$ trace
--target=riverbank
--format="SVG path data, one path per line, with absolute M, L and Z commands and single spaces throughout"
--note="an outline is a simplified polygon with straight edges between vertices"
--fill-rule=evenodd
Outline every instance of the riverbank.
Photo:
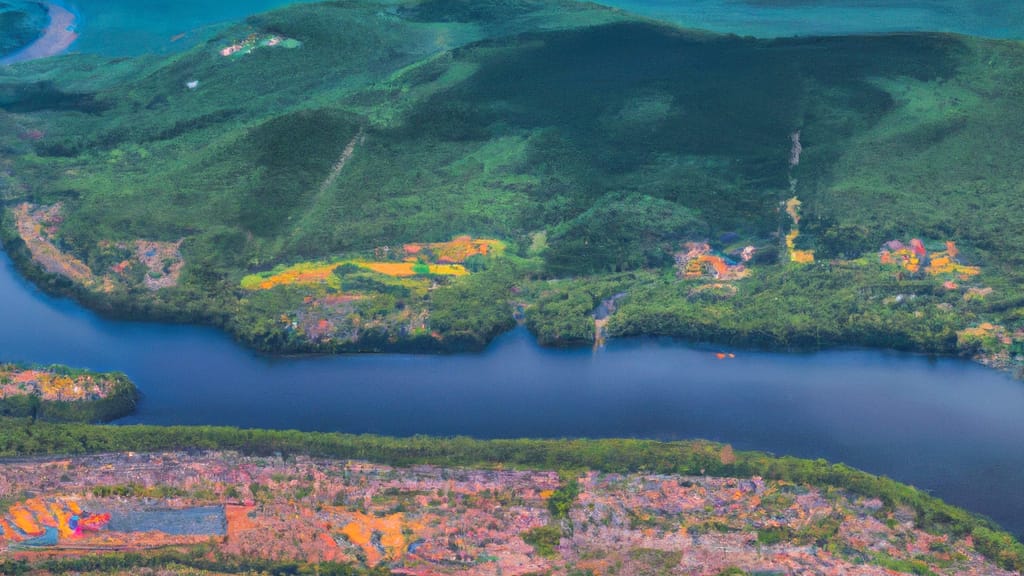
M 75 27 L 77 18 L 74 13 L 58 5 L 49 3 L 45 5 L 50 17 L 50 21 L 42 36 L 23 49 L 0 59 L 0 65 L 8 65 L 58 55 L 64 52 L 74 43 L 78 36 Z
M 734 360 L 719 361 L 711 349 L 690 347 L 664 339 L 614 339 L 595 355 L 589 348 L 561 349 L 541 348 L 522 326 L 499 337 L 483 353 L 448 355 L 353 355 L 283 358 L 262 356 L 235 344 L 223 331 L 195 326 L 109 321 L 67 299 L 48 297 L 15 273 L 10 261 L 0 254 L 0 293 L 5 303 L 5 320 L 0 327 L 0 347 L 8 359 L 45 365 L 60 363 L 126 372 L 147 394 L 135 413 L 117 424 L 211 425 L 409 435 L 468 435 L 480 438 L 565 437 L 710 438 L 731 442 L 735 447 L 839 461 L 927 489 L 950 502 L 994 518 L 1018 534 L 1024 534 L 1024 501 L 1014 487 L 1024 484 L 1024 454 L 1017 449 L 1024 436 L 1020 384 L 1002 374 L 967 361 L 864 350 L 780 354 L 741 352 Z
M 863 348 L 970 360 L 1021 379 L 1023 330 L 1016 332 L 981 319 L 994 318 L 987 310 L 999 305 L 969 291 L 961 298 L 932 279 L 897 280 L 891 267 L 876 265 L 865 260 L 794 267 L 760 266 L 739 295 L 735 286 L 727 298 L 704 299 L 705 288 L 719 286 L 715 279 L 669 277 L 654 269 L 606 276 L 527 280 L 537 263 L 515 257 L 494 259 L 483 272 L 472 274 L 468 282 L 447 284 L 445 276 L 402 278 L 393 286 L 380 282 L 389 279 L 343 262 L 321 264 L 314 272 L 326 278 L 308 285 L 286 286 L 257 291 L 217 284 L 215 294 L 199 294 L 175 285 L 185 263 L 178 243 L 144 243 L 172 246 L 174 279 L 169 289 L 126 289 L 124 283 L 152 281 L 153 269 L 144 277 L 135 261 L 145 254 L 124 243 L 117 245 L 127 257 L 113 268 L 135 265 L 137 274 L 93 273 L 83 262 L 57 247 L 62 217 L 59 205 L 35 207 L 22 203 L 0 215 L 0 241 L 21 275 L 50 295 L 69 298 L 111 320 L 203 325 L 222 330 L 243 346 L 269 356 L 287 357 L 360 353 L 421 354 L 479 353 L 521 321 L 541 346 L 557 349 L 598 347 L 620 338 L 667 337 L 686 343 L 752 352 L 801 353 L 839 349 Z M 399 306 L 400 316 L 358 322 L 354 317 L 369 316 L 381 296 L 391 297 L 417 283 L 434 283 L 431 305 L 415 314 Z M 805 287 L 813 285 L 839 293 L 844 306 L 856 306 L 861 312 L 841 317 L 828 307 L 810 305 Z M 320 295 L 318 282 L 356 285 L 356 281 L 371 286 L 369 291 Z M 859 296 L 866 290 L 877 290 L 882 283 L 895 297 Z M 975 325 L 963 325 L 963 317 L 976 315 Z M 762 294 L 748 295 L 752 283 L 755 291 L 771 287 Z M 481 308 L 465 309 L 468 301 L 478 302 Z M 680 298 L 679 291 L 688 290 L 692 297 Z M 371 304 L 366 311 L 352 304 Z

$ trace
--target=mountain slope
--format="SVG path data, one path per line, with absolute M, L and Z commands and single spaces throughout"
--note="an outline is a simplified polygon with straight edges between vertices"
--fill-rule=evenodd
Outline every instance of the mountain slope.
M 1005 144 L 1023 132 L 1021 45 L 932 34 L 762 40 L 687 31 L 581 3 L 521 2 L 337 2 L 296 6 L 257 16 L 181 56 L 110 61 L 79 56 L 0 72 L 5 174 L 0 183 L 8 203 L 8 249 L 35 260 L 88 303 L 115 312 L 213 322 L 268 351 L 477 347 L 511 324 L 514 307 L 525 307 L 528 324 L 547 341 L 593 340 L 599 332 L 589 312 L 615 293 L 626 293 L 605 329 L 613 335 L 660 333 L 741 344 L 802 347 L 846 343 L 1008 356 L 1016 344 L 1020 292 L 1016 287 L 1022 163 Z

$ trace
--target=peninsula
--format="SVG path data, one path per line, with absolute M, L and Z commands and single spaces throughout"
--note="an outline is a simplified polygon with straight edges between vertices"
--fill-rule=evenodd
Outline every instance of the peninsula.
M 52 421 L 105 422 L 125 416 L 133 411 L 139 396 L 136 386 L 122 373 L 99 373 L 60 366 L 38 367 L 28 367 L 11 364 L 0 364 L 0 415 L 23 417 Z

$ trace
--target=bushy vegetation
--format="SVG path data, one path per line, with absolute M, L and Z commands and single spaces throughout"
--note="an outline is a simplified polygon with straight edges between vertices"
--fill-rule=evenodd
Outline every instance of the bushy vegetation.
M 255 558 L 229 558 L 213 557 L 209 546 L 192 546 L 188 551 L 164 550 L 153 553 L 116 552 L 75 557 L 55 558 L 29 563 L 24 560 L 0 560 L 0 570 L 4 575 L 17 576 L 39 573 L 40 569 L 50 573 L 100 574 L 129 573 L 143 569 L 159 569 L 182 574 L 232 574 L 280 576 L 297 575 L 334 576 L 386 576 L 392 573 L 383 564 L 374 568 L 367 568 L 360 565 L 333 562 L 315 563 L 266 560 Z
M 549 239 L 552 246 L 545 258 L 551 272 L 601 272 L 663 267 L 672 263 L 671 251 L 677 249 L 682 239 L 707 237 L 706 225 L 700 222 L 691 211 L 676 203 L 648 196 L 633 195 L 620 198 L 607 196 L 600 199 L 580 215 L 552 229 Z M 580 270 L 584 266 L 602 267 L 600 269 Z
M 957 340 L 955 326 L 978 313 L 963 304 L 959 294 L 950 294 L 932 281 L 899 281 L 890 269 L 871 263 L 847 266 L 833 266 L 828 263 L 787 269 L 760 269 L 750 278 L 740 283 L 735 296 L 716 296 L 693 292 L 694 284 L 661 280 L 642 285 L 631 291 L 609 323 L 609 332 L 618 336 L 649 334 L 678 336 L 740 346 L 791 349 L 807 349 L 848 344 L 949 354 L 956 351 Z M 962 311 L 954 313 L 954 303 Z M 950 308 L 936 306 L 949 303 Z
M 533 547 L 536 552 L 541 556 L 551 558 L 557 556 L 557 546 L 559 545 L 562 535 L 562 530 L 558 525 L 553 523 L 526 531 L 521 534 L 523 541 Z

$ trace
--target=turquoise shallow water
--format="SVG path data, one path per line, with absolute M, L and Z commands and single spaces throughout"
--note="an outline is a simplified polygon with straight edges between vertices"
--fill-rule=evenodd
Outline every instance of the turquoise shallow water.
M 1024 2 L 994 0 L 612 0 L 605 0 L 604 4 L 689 27 L 708 29 L 720 32 L 764 37 L 908 31 L 942 31 L 997 38 L 1024 38 Z M 123 0 L 69 0 L 61 3 L 79 15 L 79 38 L 72 50 L 113 55 L 130 55 L 148 52 L 170 52 L 188 47 L 223 25 L 255 13 L 292 3 L 287 0 L 236 0 L 213 3 L 197 0 L 157 0 L 142 2 Z
M 150 52 L 163 53 L 182 49 L 192 45 L 214 31 L 220 26 L 243 19 L 247 16 L 292 3 L 286 0 L 237 0 L 214 3 L 194 0 L 150 0 L 143 2 L 124 0 L 73 0 L 61 3 L 79 15 L 79 39 L 72 48 L 76 51 L 114 55 L 133 55 Z
M 44 7 L 38 4 L 21 0 L 0 0 L 0 57 L 13 52 L 40 36 L 42 28 L 46 26 L 47 13 Z
M 1017 1 L 987 0 L 612 0 L 601 2 L 648 16 L 671 21 L 689 27 L 709 29 L 721 32 L 764 37 L 803 35 L 828 35 L 858 33 L 879 33 L 903 31 L 941 31 L 997 38 L 1024 38 L 1024 3 Z

